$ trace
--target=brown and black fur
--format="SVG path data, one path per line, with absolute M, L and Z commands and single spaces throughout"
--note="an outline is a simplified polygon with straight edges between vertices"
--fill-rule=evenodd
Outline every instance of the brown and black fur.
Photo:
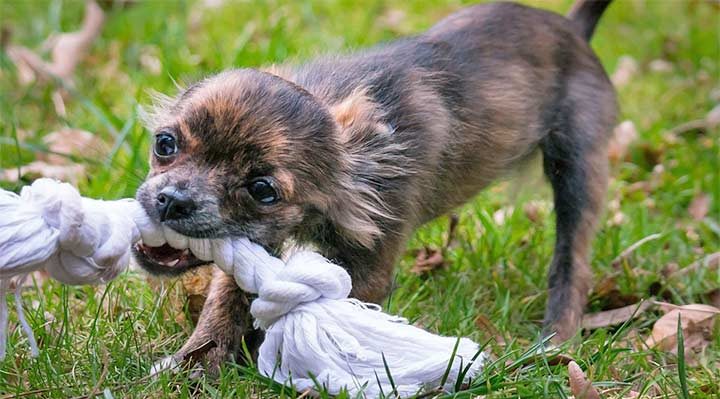
M 185 235 L 201 237 L 244 235 L 278 253 L 287 240 L 311 244 L 349 270 L 353 280 L 353 296 L 365 301 L 380 302 L 389 292 L 394 266 L 410 233 L 420 225 L 461 205 L 493 181 L 508 174 L 539 150 L 543 155 L 544 170 L 554 190 L 557 238 L 549 276 L 549 294 L 545 319 L 547 330 L 563 340 L 575 334 L 590 285 L 589 249 L 604 198 L 607 176 L 606 145 L 616 117 L 616 101 L 612 86 L 587 41 L 608 1 L 580 1 L 568 19 L 552 13 L 510 3 L 487 4 L 466 8 L 443 20 L 423 34 L 345 56 L 321 58 L 300 66 L 277 66 L 264 71 L 248 69 L 231 70 L 198 82 L 158 107 L 148 118 L 154 132 L 168 131 L 177 136 L 181 152 L 171 160 L 154 160 L 148 181 L 139 189 L 138 198 L 153 216 L 156 192 L 171 184 L 197 200 L 193 213 L 186 218 L 164 222 Z M 230 278 L 218 275 L 193 336 L 177 355 L 181 357 L 210 338 L 221 344 L 210 356 L 213 367 L 236 351 L 241 338 L 252 330 L 247 314 L 247 299 Z M 272 177 L 283 200 L 268 206 L 253 202 L 246 189 L 249 180 L 260 175 Z M 151 271 L 169 274 L 184 270 L 161 270 L 141 259 Z

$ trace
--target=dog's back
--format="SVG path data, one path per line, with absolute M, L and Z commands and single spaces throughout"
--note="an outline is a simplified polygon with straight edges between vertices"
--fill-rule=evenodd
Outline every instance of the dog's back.
M 347 56 L 324 58 L 279 72 L 331 105 L 351 97 L 360 90 L 382 111 L 383 118 L 396 133 L 386 141 L 402 144 L 407 168 L 412 174 L 397 179 L 421 180 L 423 186 L 434 187 L 434 194 L 424 193 L 415 201 L 422 206 L 409 209 L 404 203 L 397 211 L 404 218 L 416 217 L 417 223 L 422 223 L 466 201 L 489 183 L 511 170 L 534 152 L 549 133 L 559 128 L 560 119 L 575 118 L 599 126 L 588 134 L 607 135 L 615 119 L 615 98 L 612 86 L 582 32 L 591 31 L 597 19 L 570 20 L 553 13 L 512 3 L 491 3 L 466 8 L 444 19 L 421 35 L 397 41 Z M 403 198 L 415 193 L 405 192 Z

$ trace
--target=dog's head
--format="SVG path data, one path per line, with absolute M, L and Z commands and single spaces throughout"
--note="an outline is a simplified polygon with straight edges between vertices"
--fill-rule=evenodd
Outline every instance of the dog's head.
M 200 238 L 243 236 L 268 247 L 276 247 L 316 216 L 322 215 L 360 245 L 370 246 L 381 233 L 375 219 L 385 213 L 372 188 L 353 177 L 353 164 L 357 162 L 357 154 L 349 153 L 345 135 L 348 103 L 329 107 L 302 88 L 278 76 L 252 69 L 240 69 L 225 72 L 192 85 L 176 97 L 162 100 L 146 116 L 146 123 L 153 134 L 151 171 L 137 193 L 137 198 L 151 218 L 185 236 Z M 179 263 L 170 251 L 142 251 L 137 251 L 138 262 L 148 270 L 160 273 L 176 274 L 203 262 L 183 258 Z

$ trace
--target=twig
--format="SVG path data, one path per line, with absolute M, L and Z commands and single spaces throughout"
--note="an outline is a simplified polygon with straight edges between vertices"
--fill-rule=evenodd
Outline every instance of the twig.
M 653 304 L 659 306 L 662 310 L 662 308 L 666 308 L 672 310 L 678 309 L 683 310 L 683 306 L 660 301 L 653 301 Z M 720 310 L 702 309 L 692 308 L 691 311 L 694 312 L 713 314 L 720 314 Z
M 706 119 L 698 119 L 683 123 L 671 129 L 669 132 L 672 135 L 681 135 L 693 131 L 698 131 L 702 133 L 709 129 L 709 125 Z
M 720 264 L 720 252 L 715 252 L 703 258 L 692 263 L 684 268 L 678 270 L 672 273 L 669 277 L 681 277 L 695 271 L 699 268 L 704 266 L 710 269 L 717 268 Z
M 648 242 L 659 239 L 663 235 L 659 233 L 655 233 L 645 237 L 631 245 L 619 254 L 611 263 L 614 268 L 618 267 L 623 260 L 624 260 L 636 250 L 640 247 Z
M 108 370 L 109 360 L 109 354 L 107 350 L 103 350 L 103 367 L 100 375 L 96 383 L 93 387 L 90 392 L 86 397 L 90 399 L 95 397 L 99 393 L 101 385 L 103 384 L 106 378 Z

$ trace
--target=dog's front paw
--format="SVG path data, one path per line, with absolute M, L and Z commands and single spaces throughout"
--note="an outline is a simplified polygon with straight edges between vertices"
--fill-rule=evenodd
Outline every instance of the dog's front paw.
M 225 360 L 226 356 L 213 340 L 211 340 L 191 350 L 182 350 L 172 356 L 168 356 L 153 364 L 150 371 L 150 377 L 156 377 L 162 373 L 176 373 L 183 369 L 188 368 L 191 370 L 190 378 L 196 378 L 206 373 L 202 363 L 211 371 L 215 371 L 219 370 L 221 363 Z
M 174 373 L 178 371 L 182 363 L 178 361 L 176 357 L 177 355 L 168 356 L 153 364 L 150 371 L 150 377 L 157 377 L 161 373 L 169 372 Z

